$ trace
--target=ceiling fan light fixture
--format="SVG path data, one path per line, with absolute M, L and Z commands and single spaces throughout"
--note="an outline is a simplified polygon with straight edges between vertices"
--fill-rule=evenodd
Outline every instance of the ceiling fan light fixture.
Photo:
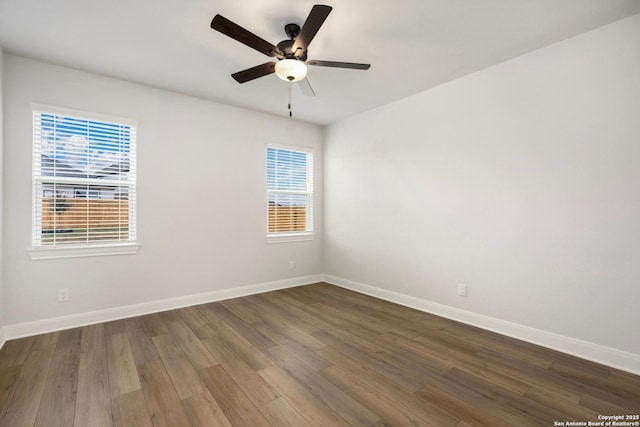
M 307 73 L 307 67 L 302 61 L 294 59 L 283 59 L 275 64 L 275 72 L 278 77 L 283 80 L 291 82 L 296 82 L 302 80 L 306 77 Z

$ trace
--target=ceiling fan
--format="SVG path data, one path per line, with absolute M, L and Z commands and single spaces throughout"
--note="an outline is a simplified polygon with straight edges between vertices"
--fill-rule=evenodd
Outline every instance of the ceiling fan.
M 307 65 L 366 70 L 370 68 L 370 64 L 316 60 L 307 60 L 308 47 L 311 42 L 333 8 L 326 5 L 314 5 L 302 27 L 294 23 L 285 24 L 285 32 L 290 39 L 282 41 L 275 46 L 219 14 L 214 17 L 210 27 L 268 56 L 277 58 L 278 62 L 272 61 L 234 73 L 232 77 L 239 83 L 244 83 L 274 73 L 283 80 L 292 82 L 303 81 L 307 84 L 301 86 L 303 93 L 311 96 L 315 95 L 306 77 L 307 73 Z

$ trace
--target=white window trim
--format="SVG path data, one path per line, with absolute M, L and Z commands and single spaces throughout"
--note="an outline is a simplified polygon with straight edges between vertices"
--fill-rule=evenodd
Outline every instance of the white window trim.
M 57 246 L 40 246 L 27 248 L 27 252 L 32 260 L 40 260 L 70 258 L 136 254 L 140 245 L 137 240 L 127 240 L 129 241 L 98 244 L 71 245 Z M 31 111 L 38 111 L 49 112 L 55 114 L 84 118 L 93 120 L 117 123 L 136 128 L 137 134 L 138 120 L 128 118 L 108 115 L 86 111 L 38 103 L 31 103 Z M 136 207 L 132 205 L 130 215 L 134 215 L 134 221 L 137 229 Z M 134 187 L 137 193 L 137 182 L 134 182 Z M 133 148 L 137 152 L 137 141 Z M 31 214 L 33 217 L 33 205 Z M 32 175 L 34 166 L 32 164 Z M 32 246 L 34 240 L 32 236 Z
M 309 241 L 314 240 L 315 236 L 315 232 L 297 232 L 293 233 L 269 233 L 266 237 L 267 243 L 285 243 L 292 242 Z
M 135 119 L 124 117 L 110 115 L 88 111 L 74 109 L 63 107 L 47 104 L 31 103 L 31 110 L 36 110 L 49 112 L 61 115 L 63 115 L 88 118 L 92 120 L 116 123 L 138 128 L 138 121 Z
M 265 239 L 268 244 L 279 243 L 286 243 L 307 241 L 311 241 L 315 239 L 315 215 L 313 215 L 311 219 L 312 223 L 310 231 L 280 232 L 267 232 Z M 265 148 L 270 148 L 287 150 L 300 152 L 304 152 L 311 155 L 313 159 L 312 174 L 312 202 L 313 204 L 312 211 L 315 206 L 315 149 L 308 147 L 269 143 Z M 268 212 L 265 215 L 268 230 Z M 266 175 L 266 161 L 265 163 L 265 177 Z M 268 198 L 269 190 L 267 190 L 267 202 Z
M 81 246 L 49 247 L 31 248 L 27 250 L 32 260 L 40 260 L 83 257 L 121 255 L 136 254 L 140 245 L 138 242 L 128 242 L 126 243 L 117 243 L 109 245 Z

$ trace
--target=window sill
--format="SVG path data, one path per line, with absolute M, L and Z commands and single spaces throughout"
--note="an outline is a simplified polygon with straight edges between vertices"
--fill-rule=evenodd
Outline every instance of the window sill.
M 138 243 L 126 243 L 124 244 L 118 244 L 87 246 L 52 247 L 40 248 L 32 248 L 27 250 L 32 260 L 54 259 L 83 257 L 102 256 L 116 255 L 135 254 L 140 246 Z
M 315 236 L 314 232 L 302 232 L 300 233 L 288 233 L 268 234 L 266 237 L 267 243 L 283 243 L 290 242 L 309 241 L 314 240 Z

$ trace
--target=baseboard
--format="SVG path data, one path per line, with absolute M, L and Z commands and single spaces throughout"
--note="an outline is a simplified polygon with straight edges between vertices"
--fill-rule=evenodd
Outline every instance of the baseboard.
M 0 327 L 0 350 L 2 349 L 6 341 L 5 333 L 4 328 L 5 327 Z
M 494 318 L 391 291 L 371 286 L 350 280 L 328 275 L 324 275 L 324 281 L 328 283 L 361 293 L 450 319 L 488 330 L 575 356 L 635 374 L 640 376 L 640 355 L 635 354 L 557 334 Z
M 296 278 L 250 285 L 174 298 L 95 311 L 10 325 L 6 325 L 0 329 L 0 338 L 8 340 L 78 327 L 169 310 L 266 292 L 309 284 L 322 281 L 323 275 L 311 275 Z

